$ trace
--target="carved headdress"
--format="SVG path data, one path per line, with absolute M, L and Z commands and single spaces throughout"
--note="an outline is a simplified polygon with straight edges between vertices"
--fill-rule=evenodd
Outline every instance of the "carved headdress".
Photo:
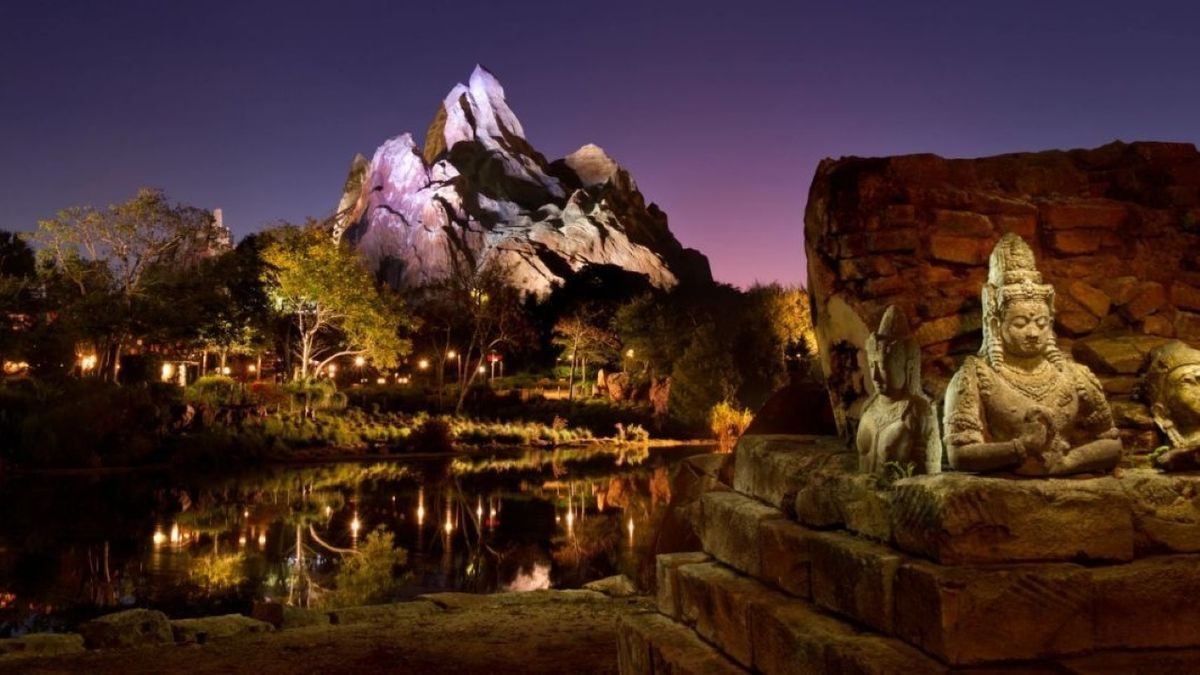
M 1181 341 L 1176 340 L 1162 345 L 1151 352 L 1149 365 L 1145 373 L 1143 383 L 1143 392 L 1148 403 L 1152 405 L 1162 400 L 1168 378 L 1173 371 L 1181 367 L 1200 364 L 1200 351 Z
M 983 321 L 983 341 L 982 350 L 994 365 L 1003 359 L 999 344 L 999 335 L 993 334 L 992 323 L 1001 319 L 1005 305 L 1016 300 L 1036 299 L 1046 302 L 1053 317 L 1055 291 L 1051 285 L 1043 283 L 1042 274 L 1038 271 L 1032 249 L 1019 235 L 1009 232 L 1002 236 L 993 249 L 989 261 L 989 275 L 981 290 Z M 1051 360 L 1056 360 L 1057 348 L 1051 344 Z
M 894 305 L 888 305 L 881 319 L 878 330 L 868 336 L 866 347 L 869 361 L 882 360 L 884 356 L 882 347 L 887 344 L 892 344 L 905 351 L 905 358 L 907 365 L 907 387 L 910 393 L 920 393 L 920 355 L 919 346 L 914 337 L 905 314 Z M 882 377 L 872 365 L 869 370 L 876 392 L 883 388 Z

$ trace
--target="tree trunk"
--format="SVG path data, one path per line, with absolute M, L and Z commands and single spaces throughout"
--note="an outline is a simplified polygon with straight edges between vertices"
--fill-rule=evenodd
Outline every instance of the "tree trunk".
M 574 401 L 575 378 L 578 342 L 576 341 L 573 345 L 571 355 L 571 361 L 569 374 L 568 391 L 568 401 Z

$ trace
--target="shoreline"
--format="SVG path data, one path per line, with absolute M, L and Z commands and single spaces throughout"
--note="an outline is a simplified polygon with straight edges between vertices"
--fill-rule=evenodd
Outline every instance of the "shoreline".
M 251 468 L 259 468 L 378 462 L 414 463 L 450 460 L 473 457 L 483 454 L 506 454 L 516 455 L 529 450 L 552 451 L 560 449 L 584 449 L 592 447 L 608 447 L 624 449 L 645 447 L 654 450 L 715 447 L 713 440 L 699 439 L 654 439 L 638 443 L 621 443 L 608 439 L 589 440 L 551 445 L 518 445 L 510 446 L 496 445 L 474 446 L 470 449 L 440 452 L 349 454 L 351 449 L 331 446 L 311 449 L 319 451 L 329 450 L 335 453 L 328 456 L 275 459 L 229 467 L 230 472 Z M 164 472 L 181 469 L 195 468 L 185 464 L 160 462 L 146 465 L 104 467 L 64 467 L 42 468 L 13 465 L 4 467 L 4 473 L 10 476 L 101 476 Z

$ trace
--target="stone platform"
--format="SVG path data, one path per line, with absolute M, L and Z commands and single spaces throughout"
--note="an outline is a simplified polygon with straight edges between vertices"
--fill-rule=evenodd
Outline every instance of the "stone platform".
M 852 458 L 835 438 L 748 436 L 738 445 L 733 490 L 708 492 L 701 497 L 695 525 L 705 551 L 658 557 L 657 614 L 632 616 L 620 627 L 622 673 L 740 672 L 791 673 L 1038 672 L 1200 672 L 1200 475 L 1162 475 L 1140 469 L 1096 479 L 1004 479 L 952 474 L 906 478 L 887 486 L 852 472 Z

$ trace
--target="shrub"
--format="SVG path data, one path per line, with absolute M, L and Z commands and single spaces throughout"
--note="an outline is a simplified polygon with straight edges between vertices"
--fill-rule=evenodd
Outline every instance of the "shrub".
M 449 422 L 442 418 L 429 418 L 424 420 L 408 438 L 409 444 L 414 450 L 425 452 L 453 452 L 453 436 Z
M 753 419 L 753 413 L 747 409 L 738 409 L 727 401 L 723 401 L 713 406 L 709 414 L 709 426 L 718 444 L 717 452 L 731 452 L 736 442 L 749 426 Z

